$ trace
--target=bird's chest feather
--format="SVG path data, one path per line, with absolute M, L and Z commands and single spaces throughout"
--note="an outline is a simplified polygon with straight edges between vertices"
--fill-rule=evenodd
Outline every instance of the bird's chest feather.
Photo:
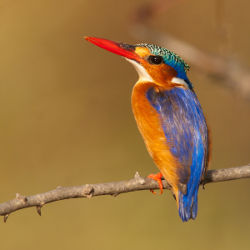
M 166 150 L 167 145 L 166 142 L 166 138 L 164 132 L 162 128 L 160 118 L 159 120 L 159 115 L 156 110 L 151 104 L 148 99 L 146 95 L 147 90 L 153 86 L 149 83 L 138 84 L 134 87 L 132 95 L 132 107 L 135 118 L 139 129 L 143 137 L 150 154 L 154 158 L 156 155 L 156 153 L 162 150 Z

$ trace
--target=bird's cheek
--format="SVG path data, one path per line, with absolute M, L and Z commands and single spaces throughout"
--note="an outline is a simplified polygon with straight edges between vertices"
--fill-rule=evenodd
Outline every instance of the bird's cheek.
M 175 75 L 176 77 L 176 71 L 169 66 L 164 64 L 160 65 L 154 65 L 144 64 L 143 66 L 154 81 L 154 83 L 160 86 L 161 87 L 167 88 L 171 87 L 170 84 L 171 80 Z
M 171 67 L 165 64 L 164 64 L 157 66 L 159 67 L 155 73 L 155 77 L 156 81 L 160 83 L 166 88 L 172 88 L 171 79 L 177 75 L 177 72 Z

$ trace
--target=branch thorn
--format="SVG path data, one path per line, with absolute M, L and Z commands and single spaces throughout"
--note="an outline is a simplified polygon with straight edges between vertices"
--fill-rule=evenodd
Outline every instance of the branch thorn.
M 142 185 L 145 184 L 145 179 L 140 176 L 138 172 L 136 172 L 134 176 L 135 180 L 139 182 L 138 183 Z
M 41 210 L 42 206 L 41 205 L 37 205 L 36 208 L 36 210 L 39 215 L 40 217 L 41 215 Z
M 8 218 L 9 214 L 5 214 L 3 220 L 4 218 L 4 223 L 6 223 Z

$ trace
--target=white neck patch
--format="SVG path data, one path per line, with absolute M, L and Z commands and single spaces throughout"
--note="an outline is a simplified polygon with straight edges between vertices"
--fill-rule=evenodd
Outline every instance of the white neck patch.
M 182 85 L 186 87 L 188 87 L 188 85 L 185 80 L 181 79 L 183 78 L 173 77 L 171 81 L 173 83 L 181 84 Z
M 130 59 L 124 58 L 128 61 L 133 65 L 138 73 L 139 77 L 138 83 L 139 82 L 154 82 L 154 81 L 143 66 L 135 61 Z

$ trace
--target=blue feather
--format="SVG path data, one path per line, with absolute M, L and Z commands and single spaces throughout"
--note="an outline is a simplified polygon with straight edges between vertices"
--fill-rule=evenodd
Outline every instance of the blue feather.
M 174 88 L 168 91 L 160 92 L 155 92 L 153 87 L 146 94 L 147 98 L 153 107 L 155 108 L 159 115 L 164 133 L 172 154 L 177 158 L 180 164 L 177 171 L 180 183 L 186 185 L 186 193 L 180 190 L 179 193 L 179 214 L 182 220 L 185 221 L 189 220 L 190 218 L 195 219 L 197 212 L 197 198 L 199 186 L 206 163 L 208 142 L 208 132 L 206 122 L 199 102 L 193 90 L 192 89 Z

